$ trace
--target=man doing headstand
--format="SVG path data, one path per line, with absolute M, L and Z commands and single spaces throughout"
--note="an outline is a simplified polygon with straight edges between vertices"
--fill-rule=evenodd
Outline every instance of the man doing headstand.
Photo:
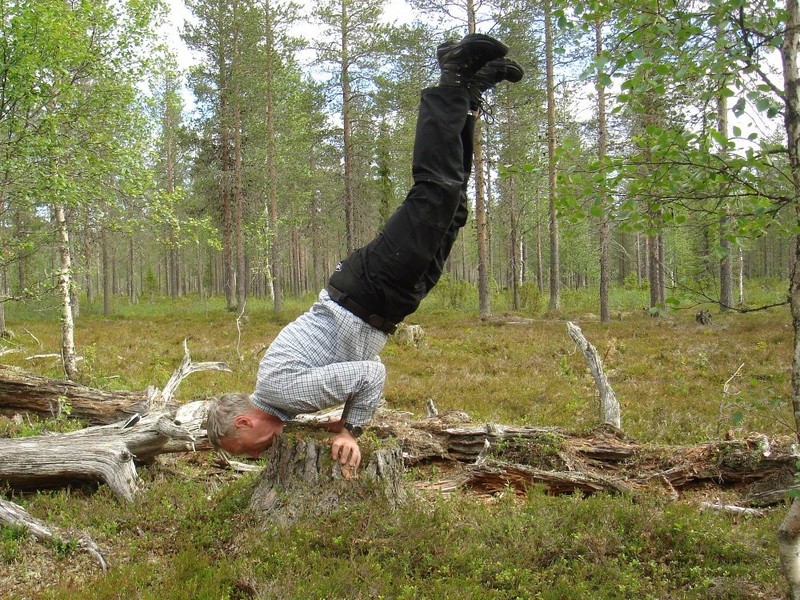
M 466 224 L 468 209 L 466 192 L 472 164 L 474 124 L 483 93 L 501 81 L 517 82 L 524 76 L 520 65 L 504 57 L 509 49 L 499 41 L 484 34 L 469 34 L 458 42 L 445 42 L 436 49 L 441 72 L 439 85 L 422 90 L 412 160 L 413 187 L 375 239 L 340 262 L 311 309 L 283 329 L 269 347 L 259 365 L 255 389 L 252 394 L 227 393 L 211 405 L 206 424 L 211 444 L 231 453 L 258 457 L 284 428 L 284 423 L 298 415 L 345 403 L 341 419 L 325 426 L 336 434 L 332 441 L 332 459 L 356 469 L 362 459 L 357 439 L 380 403 L 386 371 L 378 355 L 398 323 L 415 310 L 438 281 L 459 230 Z

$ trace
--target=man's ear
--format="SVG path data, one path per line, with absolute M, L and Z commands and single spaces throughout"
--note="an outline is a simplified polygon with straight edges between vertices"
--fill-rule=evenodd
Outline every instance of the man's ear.
M 247 415 L 243 414 L 241 415 L 237 415 L 234 419 L 234 425 L 237 429 L 240 428 L 252 428 L 253 424 L 252 419 Z

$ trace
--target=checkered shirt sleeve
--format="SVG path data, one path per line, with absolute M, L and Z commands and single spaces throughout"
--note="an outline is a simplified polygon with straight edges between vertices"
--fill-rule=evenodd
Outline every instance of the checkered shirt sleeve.
M 385 369 L 378 355 L 384 346 L 388 336 L 363 321 L 331 300 L 324 289 L 310 310 L 285 327 L 270 345 L 259 366 L 256 385 L 251 400 L 257 407 L 286 421 L 301 413 L 310 413 L 344 403 L 343 420 L 354 425 L 368 424 L 380 402 L 385 379 Z

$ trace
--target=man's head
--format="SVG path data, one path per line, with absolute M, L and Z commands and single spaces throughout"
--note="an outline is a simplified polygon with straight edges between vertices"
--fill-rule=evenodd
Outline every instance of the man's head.
M 215 448 L 224 450 L 232 454 L 241 454 L 256 458 L 264 451 L 271 446 L 274 436 L 282 431 L 284 425 L 280 419 L 257 408 L 250 401 L 248 395 L 240 393 L 229 393 L 212 402 L 207 415 L 206 424 L 207 434 L 211 443 Z

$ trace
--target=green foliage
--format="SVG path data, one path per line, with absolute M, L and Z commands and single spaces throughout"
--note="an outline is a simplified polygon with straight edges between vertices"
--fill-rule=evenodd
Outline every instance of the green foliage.
M 5 563 L 12 563 L 16 561 L 20 555 L 20 541 L 25 539 L 28 535 L 26 528 L 19 526 L 0 525 L 0 564 Z

